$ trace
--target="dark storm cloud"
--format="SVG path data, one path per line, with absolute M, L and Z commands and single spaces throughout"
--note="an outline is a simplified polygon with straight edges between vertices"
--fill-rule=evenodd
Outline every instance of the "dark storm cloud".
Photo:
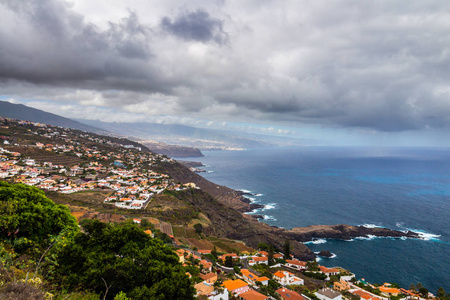
M 156 74 L 158 70 L 151 66 L 151 30 L 140 24 L 138 17 L 134 12 L 129 12 L 129 16 L 116 22 L 110 22 L 107 29 L 102 30 L 92 24 L 85 22 L 83 16 L 77 14 L 71 10 L 65 2 L 49 0 L 37 1 L 28 1 L 5 1 L 0 4 L 3 13 L 2 30 L 0 28 L 0 78 L 34 83 L 81 88 L 104 89 L 113 88 L 148 91 L 160 91 L 167 92 L 166 86 L 161 85 L 161 76 Z
M 104 17 L 99 13 L 111 8 L 108 3 L 96 9 L 96 15 L 83 14 L 63 0 L 0 0 L 0 94 L 22 97 L 46 99 L 90 105 L 90 101 L 99 107 L 110 107 L 152 115 L 183 116 L 237 121 L 299 124 L 312 123 L 326 126 L 366 128 L 382 131 L 416 130 L 422 128 L 448 128 L 450 124 L 450 33 L 450 3 L 437 0 L 410 0 L 407 5 L 402 1 L 373 1 L 343 0 L 339 2 L 298 0 L 226 1 L 206 4 L 202 1 L 182 1 L 177 8 L 169 0 L 150 4 L 129 2 L 131 9 L 125 18 L 116 18 L 127 12 L 125 7 Z M 76 0 L 89 8 L 99 3 L 86 0 Z
M 212 19 L 206 11 L 200 10 L 193 12 L 185 12 L 176 17 L 173 21 L 168 17 L 164 17 L 161 22 L 161 27 L 166 31 L 182 39 L 203 42 L 207 42 L 212 40 L 220 44 L 224 43 L 226 40 L 226 34 L 223 30 L 223 25 L 221 20 L 213 18 Z

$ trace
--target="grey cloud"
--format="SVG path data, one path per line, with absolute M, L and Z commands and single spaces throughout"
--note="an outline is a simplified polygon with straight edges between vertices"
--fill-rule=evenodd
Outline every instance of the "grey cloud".
M 356 0 L 345 0 L 341 2 L 317 1 L 263 1 L 224 2 L 201 9 L 201 4 L 189 2 L 181 8 L 165 8 L 149 20 L 141 20 L 147 16 L 130 10 L 127 18 L 111 21 L 102 29 L 75 12 L 66 2 L 53 0 L 0 1 L 0 87 L 3 93 L 18 94 L 26 90 L 27 97 L 33 98 L 33 84 L 41 88 L 39 97 L 56 101 L 58 93 L 63 94 L 65 103 L 72 97 L 83 104 L 90 95 L 97 95 L 99 105 L 151 113 L 159 111 L 167 115 L 245 121 L 275 122 L 294 124 L 313 123 L 327 126 L 367 128 L 383 131 L 401 131 L 432 127 L 448 128 L 450 124 L 450 72 L 448 68 L 450 64 L 450 3 L 434 0 L 411 0 L 407 4 L 390 1 L 364 3 Z M 77 89 L 87 91 L 85 95 L 73 96 Z M 143 24 L 154 24 L 159 21 L 153 28 Z M 172 11 L 182 12 L 173 16 Z
M 164 17 L 161 22 L 162 29 L 184 40 L 192 40 L 202 42 L 214 41 L 220 44 L 224 43 L 227 39 L 227 36 L 223 29 L 223 23 L 220 19 L 211 18 L 207 11 L 200 10 L 193 12 L 184 12 L 177 16 L 173 21 L 168 17 Z
M 116 22 L 110 22 L 107 30 L 101 30 L 93 24 L 86 22 L 82 16 L 72 11 L 65 2 L 53 0 L 29 1 L 9 1 L 0 3 L 0 13 L 8 18 L 2 20 L 3 30 L 0 30 L 0 78 L 4 80 L 14 80 L 47 85 L 65 86 L 74 88 L 105 89 L 113 88 L 154 92 L 168 92 L 170 87 L 162 83 L 163 79 L 157 67 L 153 65 L 151 48 L 151 29 L 141 25 L 137 16 L 134 12 L 129 12 L 129 16 Z

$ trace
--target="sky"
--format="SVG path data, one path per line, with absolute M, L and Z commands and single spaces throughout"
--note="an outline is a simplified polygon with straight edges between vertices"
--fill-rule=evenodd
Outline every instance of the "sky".
M 276 0 L 212 0 L 208 1 L 152 0 L 0 0 L 0 100 L 24 104 L 71 118 L 121 122 L 141 121 L 238 130 L 302 138 L 313 138 L 333 143 L 364 145 L 450 146 L 450 1 L 386 0 L 371 1 L 351 0 L 332 1 Z

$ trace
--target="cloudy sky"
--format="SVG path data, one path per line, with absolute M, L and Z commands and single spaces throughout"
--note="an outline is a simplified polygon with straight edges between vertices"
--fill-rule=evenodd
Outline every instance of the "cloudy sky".
M 363 1 L 359 0 L 325 1 L 281 0 L 213 0 L 209 1 L 151 0 L 0 0 L 0 100 L 24 104 L 72 118 L 97 119 L 104 121 L 139 121 L 175 123 L 204 127 L 248 130 L 299 137 L 315 138 L 335 142 L 339 140 L 349 144 L 450 145 L 450 1 L 396 0 Z

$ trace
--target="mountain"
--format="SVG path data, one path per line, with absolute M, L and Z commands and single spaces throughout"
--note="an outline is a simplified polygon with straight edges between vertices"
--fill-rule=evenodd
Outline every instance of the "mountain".
M 58 115 L 33 108 L 20 104 L 15 104 L 3 101 L 0 101 L 0 117 L 4 117 L 41 123 L 68 128 L 76 129 L 90 132 L 106 134 L 105 130 L 81 123 Z
M 307 144 L 314 144 L 316 141 L 309 141 L 292 138 L 272 136 L 268 135 L 212 129 L 199 128 L 175 124 L 161 124 L 140 122 L 138 123 L 108 123 L 99 121 L 87 120 L 82 120 L 87 124 L 101 128 L 109 131 L 113 131 L 126 136 L 138 138 L 141 143 L 145 144 L 150 148 L 152 147 L 145 142 L 154 141 L 167 143 L 198 148 L 202 150 L 229 149 L 247 149 L 262 148 L 280 146 L 303 146 Z

